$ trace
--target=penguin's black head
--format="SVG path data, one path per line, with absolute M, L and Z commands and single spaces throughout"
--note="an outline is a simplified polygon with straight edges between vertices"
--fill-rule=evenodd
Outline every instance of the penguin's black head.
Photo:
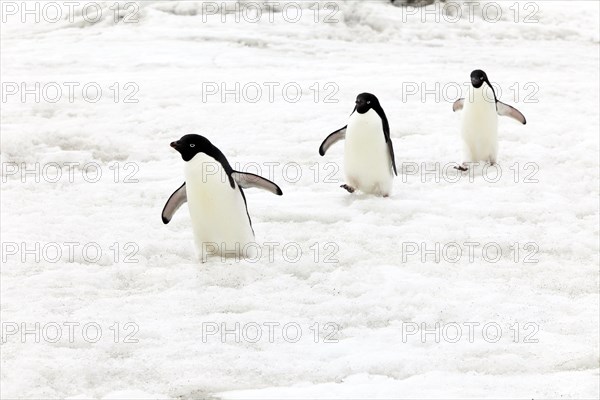
M 474 70 L 470 75 L 472 86 L 476 88 L 480 88 L 483 84 L 484 82 L 488 84 L 491 88 L 491 85 L 485 72 L 481 70 Z
M 379 102 L 376 96 L 372 94 L 368 93 L 362 93 L 357 96 L 356 103 L 356 110 L 359 114 L 363 114 L 367 112 L 371 109 L 379 106 Z
M 171 143 L 170 146 L 177 150 L 181 155 L 184 161 L 189 161 L 197 154 L 201 152 L 206 153 L 208 149 L 212 147 L 212 145 L 209 140 L 204 137 L 200 135 L 193 134 L 189 134 L 184 136 L 177 141 Z

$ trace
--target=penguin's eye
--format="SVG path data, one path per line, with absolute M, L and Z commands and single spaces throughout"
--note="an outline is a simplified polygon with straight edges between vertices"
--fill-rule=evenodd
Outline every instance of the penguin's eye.
M 195 147 L 195 144 L 190 144 L 191 149 L 192 148 Z
M 480 80 L 483 80 L 485 78 L 481 77 L 480 76 Z
M 370 104 L 372 102 L 368 101 L 367 100 L 367 104 Z

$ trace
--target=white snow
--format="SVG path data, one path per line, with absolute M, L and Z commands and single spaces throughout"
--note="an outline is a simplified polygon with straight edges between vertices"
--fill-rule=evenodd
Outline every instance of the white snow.
M 299 23 L 286 22 L 277 6 L 272 24 L 264 14 L 258 23 L 235 22 L 235 15 L 202 15 L 202 1 L 142 1 L 137 23 L 114 23 L 110 3 L 103 4 L 103 18 L 94 25 L 80 17 L 55 23 L 22 23 L 11 16 L 1 26 L 3 96 L 8 83 L 58 83 L 64 96 L 56 103 L 13 95 L 1 104 L 2 159 L 1 388 L 1 398 L 558 398 L 597 398 L 599 394 L 599 63 L 599 2 L 536 1 L 537 11 L 519 2 L 520 23 L 513 22 L 513 2 L 502 2 L 503 17 L 494 24 L 480 16 L 449 24 L 435 9 L 426 21 L 384 1 L 338 1 L 337 23 L 322 23 L 330 12 L 321 1 L 318 24 L 307 1 Z M 163 204 L 183 180 L 183 161 L 168 143 L 190 132 L 205 135 L 225 153 L 234 168 L 257 172 L 281 185 L 283 197 L 257 190 L 245 191 L 258 243 L 278 242 L 271 261 L 265 247 L 259 262 L 196 258 L 187 207 L 182 207 L 168 226 L 159 219 Z M 499 99 L 518 108 L 528 118 L 525 126 L 503 117 L 499 123 L 501 180 L 493 183 L 482 167 L 452 183 L 457 172 L 447 167 L 439 181 L 421 171 L 461 161 L 460 118 L 450 107 L 459 93 L 421 98 L 422 90 L 468 82 L 470 71 L 480 67 L 502 91 Z M 399 172 L 390 199 L 343 191 L 343 145 L 339 142 L 322 158 L 317 147 L 328 134 L 346 124 L 356 94 L 367 91 L 377 95 L 389 119 Z M 202 94 L 212 84 L 234 86 L 263 89 L 259 102 Z M 424 263 L 418 250 L 436 248 L 459 245 L 464 255 L 455 263 L 428 255 Z M 104 93 L 96 104 L 83 99 L 82 86 L 97 81 Z M 303 95 L 296 104 L 285 100 L 281 88 L 288 83 L 300 85 Z M 503 255 L 496 263 L 482 257 L 482 246 L 497 242 Z M 501 328 L 497 343 L 484 339 L 483 325 Z M 56 164 L 77 163 L 71 180 L 67 166 L 55 184 Z M 421 326 L 445 333 L 437 344 L 432 333 L 421 340 Z M 64 82 L 79 82 L 71 103 Z M 40 260 L 21 251 L 38 243 Z M 21 177 L 21 162 L 41 171 Z M 240 340 L 230 333 L 221 340 L 222 326 L 233 331 L 238 323 Z M 468 259 L 468 242 L 478 242 L 473 261 Z M 137 84 L 136 103 L 122 102 L 135 88 Z M 299 262 L 291 262 L 297 244 L 303 250 Z M 279 83 L 270 102 L 267 82 Z M 456 324 L 463 330 L 459 341 L 452 343 Z M 533 11 L 539 23 L 522 22 Z M 103 176 L 94 184 L 92 180 L 97 165 Z M 67 323 L 77 323 L 71 342 Z M 114 100 L 114 82 L 119 83 L 119 102 Z M 97 247 L 103 251 L 98 261 L 91 260 Z M 72 258 L 67 243 L 77 242 Z M 257 325 L 263 335 L 253 344 Z M 474 326 L 471 344 L 466 324 Z M 63 334 L 54 344 L 57 325 Z M 337 104 L 323 101 L 331 93 Z M 57 247 L 63 253 L 52 263 Z

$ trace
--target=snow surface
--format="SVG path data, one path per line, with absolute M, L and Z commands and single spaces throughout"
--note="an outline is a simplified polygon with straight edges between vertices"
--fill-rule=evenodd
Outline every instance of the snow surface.
M 114 23 L 109 14 L 98 22 L 21 23 L 14 19 L 2 24 L 2 82 L 98 82 L 105 90 L 99 103 L 85 102 L 79 90 L 74 101 L 23 103 L 14 96 L 2 104 L 2 243 L 80 244 L 72 260 L 65 249 L 58 263 L 3 253 L 1 292 L 2 345 L 1 398 L 506 398 L 599 398 L 599 191 L 599 2 L 537 2 L 539 23 L 514 23 L 509 8 L 514 2 L 501 3 L 504 17 L 494 24 L 480 17 L 453 23 L 407 17 L 406 10 L 383 1 L 339 1 L 338 23 L 315 23 L 307 2 L 299 23 L 263 18 L 257 23 L 222 21 L 213 15 L 204 22 L 201 2 L 143 1 L 138 23 Z M 279 242 L 273 261 L 197 260 L 186 206 L 164 227 L 159 216 L 165 201 L 183 181 L 183 162 L 168 144 L 186 133 L 204 134 L 223 151 L 233 165 L 262 164 L 261 174 L 280 184 L 284 197 L 248 189 L 248 204 L 259 243 Z M 452 169 L 439 182 L 412 172 L 413 162 L 428 168 L 460 161 L 459 117 L 451 112 L 451 99 L 403 97 L 403 82 L 433 85 L 467 81 L 470 71 L 481 67 L 503 90 L 502 100 L 519 108 L 529 120 L 526 126 L 501 118 L 499 162 L 504 174 L 498 183 L 487 182 L 480 167 L 472 180 L 448 181 L 457 176 Z M 316 150 L 326 135 L 344 125 L 357 93 L 376 93 L 387 114 L 401 175 L 395 179 L 393 196 L 387 199 L 345 192 L 323 177 L 337 166 L 340 180 L 343 146 L 338 144 L 322 159 Z M 212 97 L 203 103 L 202 90 L 205 83 L 298 82 L 304 93 L 299 103 L 285 101 L 279 89 L 272 103 L 265 96 L 257 103 Z M 499 243 L 504 256 L 495 263 L 483 259 L 480 246 L 472 263 L 465 255 L 456 263 L 403 255 L 403 242 L 434 244 Z M 88 183 L 77 168 L 72 183 L 65 175 L 56 183 L 10 174 L 4 168 L 25 162 L 30 168 L 64 162 L 99 163 L 103 176 L 98 183 Z M 271 342 L 265 332 L 258 342 L 215 334 L 203 340 L 203 328 L 268 323 L 280 323 Z M 464 333 L 457 343 L 418 334 L 403 338 L 402 331 L 415 324 L 432 330 L 436 325 L 477 323 L 472 344 Z M 72 344 L 65 336 L 52 344 L 47 330 L 37 344 L 34 335 L 7 334 L 14 324 L 34 331 L 36 324 L 79 322 Z M 108 88 L 114 83 L 136 82 L 138 104 L 114 103 Z M 522 248 L 516 263 L 509 246 L 535 243 L 538 263 L 525 263 Z M 93 322 L 102 328 L 102 338 L 96 343 L 83 339 L 80 327 Z M 482 339 L 482 325 L 496 322 L 503 330 L 496 344 Z M 80 253 L 82 244 L 93 242 L 102 247 L 102 258 L 94 263 Z M 303 255 L 296 264 L 284 258 L 280 249 L 289 243 L 301 246 Z M 285 323 L 297 323 L 303 334 L 295 344 L 280 331 Z M 127 161 L 137 165 L 136 183 L 124 183 Z M 525 83 L 537 84 L 536 103 L 524 101 Z M 336 103 L 324 103 L 328 81 L 337 84 Z M 295 183 L 293 167 L 284 177 L 283 167 L 293 161 L 301 166 L 302 177 Z M 138 327 L 135 344 L 125 342 L 128 321 Z M 129 242 L 139 247 L 134 263 L 125 262 Z M 526 163 L 536 170 L 537 183 L 526 183 Z M 331 343 L 325 343 L 328 323 L 338 324 Z M 319 82 L 321 101 L 314 102 L 312 85 Z M 517 83 L 522 93 L 516 101 L 508 88 Z M 317 344 L 309 327 L 320 324 Z M 264 163 L 279 163 L 271 176 Z M 534 343 L 523 341 L 538 326 Z M 520 173 L 516 183 L 511 169 L 517 162 Z M 113 337 L 115 321 L 120 324 L 117 344 Z M 114 182 L 115 161 L 119 163 L 119 183 Z M 121 250 L 117 258 L 109 247 L 115 242 Z M 515 323 L 520 323 L 517 344 L 513 337 Z M 335 248 L 334 263 L 325 260 Z

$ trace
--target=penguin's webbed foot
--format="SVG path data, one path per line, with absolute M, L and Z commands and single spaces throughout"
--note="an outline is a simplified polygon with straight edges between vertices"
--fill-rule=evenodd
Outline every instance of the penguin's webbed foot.
M 455 169 L 462 172 L 468 171 L 468 168 L 465 163 L 464 163 L 459 166 L 454 166 L 454 170 Z
M 350 193 L 354 193 L 355 191 L 356 190 L 352 187 L 346 184 L 344 184 L 340 186 L 342 188 L 346 190 Z

